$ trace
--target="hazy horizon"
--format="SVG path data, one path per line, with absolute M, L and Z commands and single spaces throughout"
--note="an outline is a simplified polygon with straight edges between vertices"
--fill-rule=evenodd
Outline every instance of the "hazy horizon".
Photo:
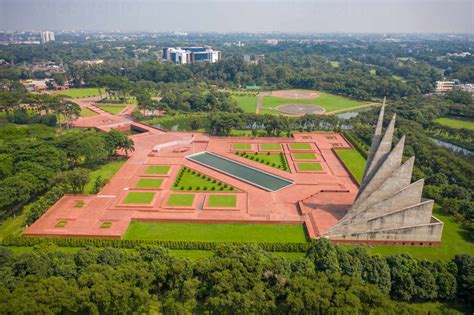
M 177 0 L 173 1 L 131 0 L 86 0 L 73 2 L 65 0 L 0 0 L 0 30 L 75 30 L 111 32 L 115 31 L 132 32 L 171 32 L 175 31 L 190 32 L 269 32 L 296 33 L 465 33 L 472 34 L 474 30 L 473 22 L 474 2 L 469 0 L 442 1 L 438 0 L 321 0 L 259 0 L 255 1 L 243 0 Z

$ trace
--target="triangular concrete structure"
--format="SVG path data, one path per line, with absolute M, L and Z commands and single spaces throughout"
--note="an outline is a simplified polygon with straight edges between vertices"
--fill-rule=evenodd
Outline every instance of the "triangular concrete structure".
M 411 183 L 414 160 L 413 156 L 402 165 L 403 152 L 405 140 L 405 135 L 400 139 L 396 146 L 392 147 L 396 116 L 393 116 L 383 136 L 382 132 L 383 118 L 385 110 L 385 100 L 381 109 L 365 168 L 364 173 L 358 194 L 352 206 L 344 217 L 323 236 L 339 241 L 364 242 L 370 241 L 391 242 L 405 241 L 439 243 L 441 239 L 443 223 L 432 216 L 433 200 L 422 200 L 422 195 L 424 180 Z

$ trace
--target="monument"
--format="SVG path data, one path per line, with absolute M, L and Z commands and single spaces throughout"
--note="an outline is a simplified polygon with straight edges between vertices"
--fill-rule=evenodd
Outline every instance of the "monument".
M 411 183 L 412 172 L 415 158 L 411 157 L 402 164 L 405 136 L 403 136 L 393 148 L 392 144 L 396 115 L 393 116 L 383 136 L 382 131 L 385 106 L 382 106 L 366 164 L 359 191 L 352 206 L 343 218 L 325 233 L 325 237 L 339 241 L 394 243 L 399 243 L 409 245 L 434 245 L 440 243 L 444 223 L 432 216 L 433 200 L 427 200 L 422 198 L 424 179 Z

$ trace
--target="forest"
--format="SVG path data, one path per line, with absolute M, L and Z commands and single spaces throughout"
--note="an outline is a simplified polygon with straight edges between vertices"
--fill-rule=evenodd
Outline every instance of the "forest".
M 331 244 L 326 240 L 318 240 L 310 244 L 304 258 L 292 260 L 265 252 L 255 245 L 221 245 L 211 257 L 193 261 L 172 256 L 167 249 L 149 245 L 130 250 L 88 247 L 79 249 L 73 253 L 61 251 L 56 247 L 47 244 L 39 245 L 33 250 L 15 254 L 8 247 L 0 247 L 0 310 L 1 314 L 38 313 L 97 313 L 118 314 L 147 313 L 153 310 L 168 314 L 199 313 L 204 312 L 224 314 L 244 313 L 273 314 L 329 314 L 338 313 L 365 314 L 369 313 L 392 314 L 426 314 L 424 306 L 406 303 L 438 300 L 451 302 L 472 303 L 472 271 L 474 260 L 472 256 L 459 255 L 447 263 L 417 260 L 403 254 L 386 257 L 369 255 L 361 248 L 347 250 Z

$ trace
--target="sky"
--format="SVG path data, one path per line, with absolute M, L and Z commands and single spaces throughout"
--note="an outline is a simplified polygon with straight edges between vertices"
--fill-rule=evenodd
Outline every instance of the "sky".
M 474 0 L 176 0 L 172 1 L 168 0 L 0 0 L 0 30 L 53 30 L 126 31 L 169 32 L 175 31 L 188 32 L 302 32 L 306 33 L 349 32 L 391 33 L 395 32 L 410 33 L 474 33 Z

